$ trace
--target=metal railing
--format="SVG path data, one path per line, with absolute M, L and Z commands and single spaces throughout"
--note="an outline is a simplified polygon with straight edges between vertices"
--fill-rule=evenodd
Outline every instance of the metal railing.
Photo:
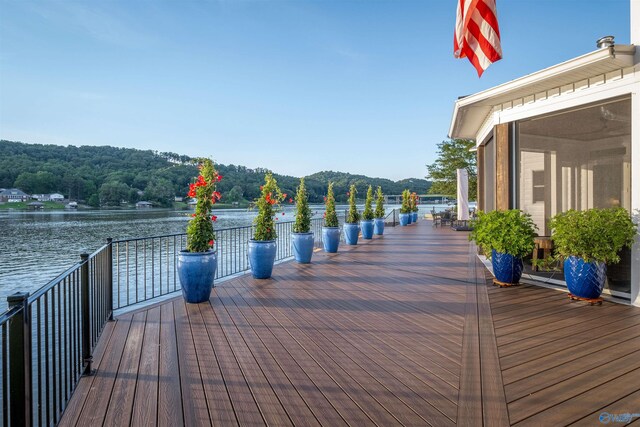
M 109 238 L 105 245 L 92 254 L 82 254 L 79 262 L 33 294 L 17 293 L 8 297 L 8 310 L 0 315 L 0 399 L 2 403 L 0 418 L 3 426 L 41 425 L 48 426 L 57 424 L 80 378 L 92 374 L 92 352 L 107 321 L 112 319 L 113 311 L 175 292 L 180 289 L 177 273 L 177 255 L 186 246 L 186 233 L 161 236 L 113 241 Z M 216 230 L 218 261 L 216 280 L 247 271 L 249 267 L 247 256 L 248 242 L 253 235 L 253 225 Z M 281 261 L 292 257 L 291 234 L 294 222 L 276 222 L 278 248 L 275 261 Z M 314 234 L 316 247 L 322 247 L 322 217 L 311 220 L 311 230 Z M 398 212 L 394 209 L 385 218 L 385 224 L 392 226 L 398 225 Z
M 81 376 L 91 374 L 91 353 L 107 320 L 111 318 L 111 245 L 107 244 L 91 255 L 81 254 L 81 261 L 31 295 L 27 293 L 18 293 L 8 297 L 9 309 L 0 316 L 0 339 L 2 343 L 0 366 L 2 410 L 0 415 L 3 425 L 56 425 Z
M 154 237 L 113 241 L 113 258 L 114 290 L 113 309 L 120 309 L 180 290 L 177 268 L 178 253 L 186 247 L 186 234 L 174 234 Z M 216 240 L 214 248 L 217 253 L 217 261 L 216 280 L 247 271 L 250 267 L 247 259 L 248 243 L 255 231 L 255 226 L 244 226 L 216 230 Z M 281 261 L 292 257 L 291 246 L 291 236 L 294 222 L 276 222 L 277 244 L 276 261 Z M 316 247 L 322 246 L 322 218 L 313 218 L 311 222 L 311 230 L 314 234 Z

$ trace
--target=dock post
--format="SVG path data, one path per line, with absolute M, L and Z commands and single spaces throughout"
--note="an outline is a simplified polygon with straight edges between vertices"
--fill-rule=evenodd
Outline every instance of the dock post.
M 9 364 L 10 380 L 9 385 L 10 405 L 10 425 L 31 425 L 32 411 L 32 383 L 31 379 L 32 361 L 31 316 L 28 300 L 29 293 L 19 292 L 7 297 L 8 305 L 10 309 L 17 306 L 22 306 L 21 310 L 9 320 Z

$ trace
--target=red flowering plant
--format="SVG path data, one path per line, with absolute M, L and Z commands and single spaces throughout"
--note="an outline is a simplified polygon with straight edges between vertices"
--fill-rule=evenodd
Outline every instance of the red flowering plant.
M 414 212 L 418 212 L 418 203 L 419 199 L 417 194 L 418 193 L 414 192 L 410 194 L 410 205 L 412 210 L 410 211 Z
M 281 192 L 274 177 L 268 172 L 265 178 L 265 183 L 261 188 L 261 194 L 255 202 L 258 210 L 258 214 L 254 220 L 255 227 L 254 240 L 261 241 L 273 240 L 277 238 L 277 234 L 275 228 L 275 222 L 274 217 L 281 202 L 286 199 L 287 195 Z
M 217 217 L 211 214 L 213 206 L 221 197 L 220 193 L 216 189 L 217 182 L 221 180 L 222 176 L 216 171 L 212 160 L 206 159 L 198 159 L 200 173 L 195 182 L 190 184 L 189 189 L 188 197 L 197 199 L 195 211 L 187 227 L 187 251 L 192 252 L 205 252 L 212 248 L 215 242 L 215 235 L 212 222 L 216 221 Z

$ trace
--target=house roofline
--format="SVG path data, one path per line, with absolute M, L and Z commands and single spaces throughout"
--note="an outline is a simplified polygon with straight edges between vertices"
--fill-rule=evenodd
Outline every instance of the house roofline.
M 475 139 L 478 131 L 494 106 L 533 94 L 550 90 L 585 79 L 613 71 L 634 66 L 634 55 L 637 47 L 633 45 L 615 45 L 607 48 L 600 49 L 516 79 L 474 94 L 460 98 L 455 103 L 448 137 L 455 138 Z

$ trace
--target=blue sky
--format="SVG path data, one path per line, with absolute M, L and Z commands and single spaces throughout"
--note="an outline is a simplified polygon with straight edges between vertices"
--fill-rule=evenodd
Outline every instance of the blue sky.
M 594 50 L 596 38 L 610 34 L 621 44 L 629 43 L 629 0 L 497 0 L 504 58 L 490 67 L 479 80 L 469 61 L 453 59 L 452 42 L 456 1 L 399 0 L 147 1 L 0 1 L 0 139 L 60 145 L 111 145 L 211 157 L 219 163 L 269 168 L 279 173 L 301 176 L 322 170 L 336 170 L 394 179 L 426 176 L 425 164 L 435 160 L 437 143 L 446 139 L 454 100 Z

